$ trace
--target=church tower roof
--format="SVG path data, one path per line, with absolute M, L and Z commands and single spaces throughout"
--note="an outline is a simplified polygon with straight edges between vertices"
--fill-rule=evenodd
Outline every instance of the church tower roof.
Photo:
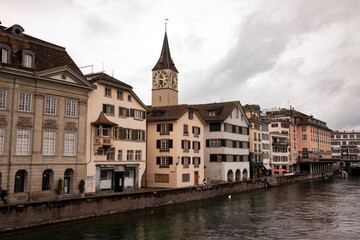
M 166 30 L 165 32 L 164 41 L 163 40 L 163 45 L 160 57 L 158 61 L 152 70 L 152 71 L 157 70 L 171 69 L 172 70 L 178 73 L 178 72 L 173 61 L 171 57 L 168 41 L 167 34 Z

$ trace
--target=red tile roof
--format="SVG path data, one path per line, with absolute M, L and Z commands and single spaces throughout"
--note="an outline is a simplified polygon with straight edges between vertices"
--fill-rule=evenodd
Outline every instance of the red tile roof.
M 112 126 L 117 125 L 117 124 L 107 119 L 103 112 L 101 112 L 97 120 L 96 121 L 91 123 L 93 125 L 108 125 Z

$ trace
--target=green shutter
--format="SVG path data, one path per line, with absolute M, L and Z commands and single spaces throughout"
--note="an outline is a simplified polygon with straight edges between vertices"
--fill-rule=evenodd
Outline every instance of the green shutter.
M 142 111 L 142 118 L 145 119 L 146 117 L 146 112 L 144 111 Z
M 131 139 L 133 140 L 137 140 L 137 130 L 131 129 Z
M 119 129 L 119 133 L 120 139 L 125 139 L 125 129 L 121 127 Z
M 134 109 L 130 109 L 130 117 L 134 117 Z
M 113 114 L 114 114 L 114 105 L 110 105 L 110 113 Z
M 103 113 L 106 113 L 106 104 L 103 104 L 103 111 L 102 109 Z
M 145 141 L 145 131 L 142 131 L 142 140 Z

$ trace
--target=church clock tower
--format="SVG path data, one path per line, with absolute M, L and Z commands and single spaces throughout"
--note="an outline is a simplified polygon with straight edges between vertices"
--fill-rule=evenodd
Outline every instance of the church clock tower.
M 178 72 L 173 61 L 172 60 L 168 42 L 167 33 L 165 30 L 164 42 L 163 40 L 163 45 L 160 57 L 158 61 L 152 70 L 152 107 L 161 106 L 178 105 Z

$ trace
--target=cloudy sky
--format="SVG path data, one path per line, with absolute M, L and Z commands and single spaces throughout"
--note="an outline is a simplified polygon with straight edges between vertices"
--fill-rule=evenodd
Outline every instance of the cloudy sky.
M 248 103 L 259 104 L 261 108 L 284 107 L 292 106 L 298 110 L 327 122 L 331 129 L 360 129 L 360 1 L 354 0 L 258 0 L 219 0 L 215 1 L 207 0 L 82 0 L 0 0 L 0 20 L 3 26 L 20 25 L 25 29 L 25 33 L 65 47 L 78 66 L 94 65 L 93 72 L 104 71 L 110 75 L 133 86 L 135 91 L 145 104 L 151 104 L 151 70 L 159 58 L 164 34 L 164 19 L 169 17 L 168 34 L 171 53 L 179 73 L 179 103 L 201 103 L 238 100 L 244 105 Z M 91 68 L 83 68 L 85 74 L 91 72 Z

